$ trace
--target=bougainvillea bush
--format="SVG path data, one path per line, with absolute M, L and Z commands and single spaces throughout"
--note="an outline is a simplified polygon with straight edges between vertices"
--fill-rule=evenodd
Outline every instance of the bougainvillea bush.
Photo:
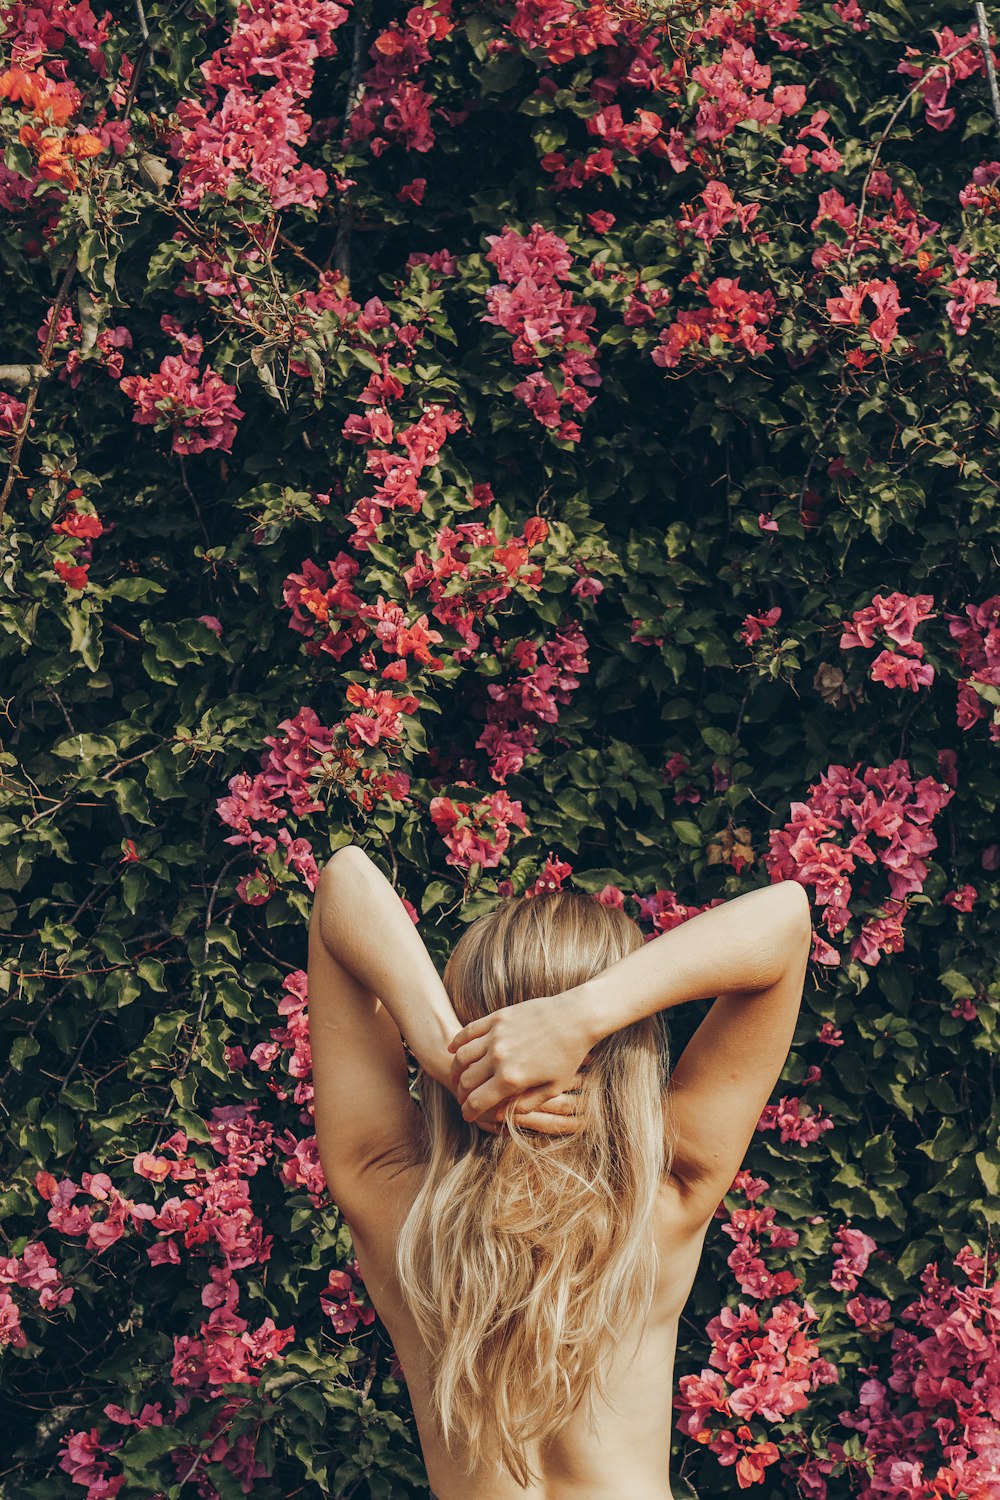
M 426 1489 L 403 1383 L 321 1174 L 313 1131 L 304 962 L 310 895 L 332 849 L 361 842 L 393 880 L 436 958 L 498 895 L 572 886 L 624 907 L 650 936 L 769 879 L 800 880 L 814 902 L 814 959 L 791 1058 L 716 1224 L 682 1325 L 672 1467 L 676 1493 L 876 1500 L 995 1500 L 1000 1494 L 1000 1160 L 996 1108 L 1000 473 L 1000 129 L 989 92 L 995 59 L 971 5 L 854 0 L 681 0 L 658 9 L 595 1 L 240 0 L 100 6 L 4 0 L 0 60 L 3 346 L 0 352 L 0 728 L 0 871 L 2 1492 L 12 1497 L 422 1496 Z M 705 1008 L 671 1012 L 675 1056 Z

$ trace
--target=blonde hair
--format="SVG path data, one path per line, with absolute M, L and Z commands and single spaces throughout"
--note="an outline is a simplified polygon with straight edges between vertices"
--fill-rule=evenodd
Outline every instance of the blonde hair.
M 513 1125 L 496 1136 L 465 1121 L 449 1089 L 423 1074 L 420 1085 L 427 1127 L 425 1178 L 400 1232 L 395 1253 L 399 1284 L 430 1356 L 432 1404 L 446 1448 L 455 1460 L 464 1452 L 468 1469 L 490 1459 L 524 1486 L 534 1478 L 524 1448 L 557 1432 L 581 1405 L 607 1396 L 607 1382 L 621 1339 L 648 1315 L 657 1278 L 653 1223 L 658 1191 L 673 1154 L 665 1126 L 663 1096 L 668 1070 L 666 1033 L 659 1015 L 614 1032 L 593 1048 L 579 1101 L 584 1127 L 574 1135 L 548 1136 Z M 537 996 L 552 995 L 580 984 L 644 943 L 641 929 L 623 911 L 582 892 L 562 890 L 506 900 L 467 927 L 452 951 L 442 976 L 460 1023 Z

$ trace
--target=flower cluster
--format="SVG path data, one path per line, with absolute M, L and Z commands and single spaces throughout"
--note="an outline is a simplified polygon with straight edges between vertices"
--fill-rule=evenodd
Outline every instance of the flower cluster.
M 55 1259 L 41 1241 L 36 1240 L 28 1243 L 19 1255 L 0 1256 L 0 1348 L 6 1346 L 23 1350 L 29 1342 L 21 1324 L 21 1310 L 8 1288 L 16 1286 L 36 1294 L 38 1308 L 45 1311 L 64 1306 L 74 1298 L 74 1288 L 64 1282 Z
M 66 493 L 65 499 L 69 507 L 51 527 L 52 532 L 70 539 L 79 545 L 75 546 L 70 556 L 58 555 L 53 558 L 53 568 L 68 589 L 83 590 L 87 588 L 89 568 L 92 560 L 92 542 L 104 533 L 105 527 L 96 513 L 80 511 L 76 508 L 76 502 L 83 498 L 83 491 L 73 488 Z
M 333 743 L 333 730 L 322 724 L 313 708 L 300 708 L 293 718 L 285 718 L 278 726 L 284 735 L 268 735 L 264 742 L 269 746 L 261 757 L 261 769 L 253 776 L 242 770 L 229 779 L 229 795 L 220 797 L 216 809 L 222 822 L 236 831 L 226 837 L 226 843 L 246 845 L 258 859 L 275 852 L 280 843 L 284 847 L 287 866 L 299 872 L 313 890 L 320 873 L 307 838 L 293 838 L 282 821 L 291 812 L 296 818 L 323 810 L 316 793 L 315 770 Z M 262 834 L 254 823 L 282 823 L 276 834 Z
M 179 164 L 180 203 L 185 209 L 197 209 L 209 193 L 225 200 L 231 186 L 240 180 L 258 185 L 276 210 L 295 204 L 314 209 L 329 189 L 324 172 L 301 162 L 298 148 L 305 144 L 312 121 L 300 103 L 310 95 L 316 61 L 336 54 L 335 31 L 348 19 L 349 9 L 331 0 L 249 0 L 238 7 L 227 41 L 200 65 L 205 82 L 205 98 L 186 97 L 177 104 L 178 129 L 167 145 Z M 267 83 L 260 94 L 253 85 L 261 79 Z
M 417 421 L 396 431 L 387 410 L 374 408 L 364 416 L 352 415 L 346 421 L 343 431 L 346 438 L 366 446 L 366 471 L 378 479 L 374 493 L 359 500 L 347 518 L 355 528 L 352 543 L 356 550 L 367 551 L 387 511 L 418 512 L 427 496 L 418 481 L 423 472 L 433 468 L 447 437 L 464 425 L 461 413 L 433 403 L 423 407 Z M 395 444 L 397 451 L 389 451 L 389 443 Z
M 863 323 L 870 338 L 876 342 L 884 354 L 890 350 L 899 332 L 899 318 L 910 309 L 900 304 L 899 287 L 891 278 L 864 280 L 854 284 L 840 284 L 840 296 L 826 298 L 826 309 L 832 324 L 857 327 Z M 870 303 L 876 313 L 873 317 L 865 303 Z
M 899 74 L 917 80 L 914 86 L 924 103 L 927 123 L 937 131 L 947 130 L 955 121 L 955 108 L 948 105 L 948 95 L 953 86 L 984 71 L 985 64 L 975 25 L 959 36 L 947 25 L 933 32 L 937 45 L 937 52 L 929 57 L 921 55 L 919 49 L 907 45 L 904 59 L 898 65 Z
M 750 356 L 761 354 L 774 347 L 762 330 L 767 327 L 777 307 L 773 293 L 744 290 L 740 285 L 740 278 L 717 277 L 703 289 L 708 307 L 679 311 L 675 320 L 661 330 L 651 356 L 656 365 L 670 369 L 677 368 L 683 357 L 708 356 L 719 346 L 726 346 Z M 697 283 L 698 277 L 692 275 L 691 280 Z
M 766 95 L 772 84 L 772 71 L 769 65 L 760 62 L 751 46 L 734 41 L 726 45 L 717 63 L 695 66 L 691 71 L 691 79 L 704 91 L 699 100 L 694 135 L 697 142 L 723 143 L 745 121 L 764 128 L 780 124 L 783 118 L 798 113 L 806 103 L 806 89 L 800 85 L 775 85 L 769 99 Z
M 133 342 L 130 330 L 124 324 L 106 325 L 99 328 L 93 341 L 84 346 L 84 328 L 71 305 L 63 305 L 55 321 L 55 329 L 51 350 L 54 372 L 73 389 L 79 388 L 85 368 L 96 365 L 118 383 L 124 367 L 123 350 L 131 350 Z M 53 320 L 53 309 L 49 306 L 36 334 L 39 351 L 43 350 L 47 343 Z M 57 362 L 56 355 L 64 355 L 62 365 Z
M 576 4 L 571 0 L 516 0 L 509 30 L 529 47 L 543 49 L 549 63 L 556 65 L 587 56 L 601 47 L 612 46 L 626 25 L 623 13 L 603 0 L 592 0 L 588 3 Z
M 921 892 L 928 870 L 926 859 L 938 845 L 931 824 L 955 792 L 929 776 L 916 779 L 907 761 L 898 758 L 885 767 L 850 768 L 832 764 L 811 789 L 807 801 L 791 803 L 791 819 L 783 828 L 771 831 L 765 861 L 772 880 L 795 879 L 812 888 L 828 934 L 833 938 L 844 932 L 852 918 L 850 903 L 855 893 L 852 881 L 860 865 L 883 869 L 888 881 L 888 899 L 881 900 L 882 915 L 869 915 L 850 945 L 850 956 L 870 966 L 878 963 L 882 953 L 902 951 L 906 897 Z M 839 952 L 817 935 L 813 954 L 822 964 L 839 964 Z M 863 880 L 858 894 L 868 898 L 871 880 Z
M 157 431 L 171 431 L 171 451 L 183 455 L 196 454 L 212 449 L 230 452 L 239 420 L 245 413 L 235 402 L 236 388 L 225 381 L 210 366 L 201 371 L 198 362 L 203 351 L 203 340 L 200 334 L 186 334 L 175 318 L 165 313 L 159 322 L 163 331 L 180 342 L 183 353 L 165 356 L 157 372 L 149 376 L 129 375 L 119 381 L 121 389 L 136 405 L 133 421 L 140 424 L 152 424 Z
M 268 1074 L 276 1061 L 282 1058 L 286 1075 L 295 1082 L 290 1094 L 280 1079 L 268 1078 L 268 1087 L 280 1101 L 290 1099 L 303 1110 L 303 1118 L 311 1118 L 313 1096 L 311 1047 L 308 1026 L 307 997 L 307 974 L 301 970 L 295 970 L 283 978 L 283 992 L 277 1004 L 278 1013 L 287 1019 L 285 1024 L 270 1028 L 268 1041 L 260 1041 L 252 1048 L 248 1059 L 242 1047 L 229 1049 L 227 1055 L 230 1066 L 236 1069 L 246 1066 L 247 1061 L 252 1062 Z
M 836 1258 L 830 1280 L 830 1286 L 837 1290 L 856 1290 L 860 1276 L 866 1271 L 871 1255 L 876 1249 L 876 1242 L 861 1230 L 848 1226 L 841 1226 L 832 1243 L 832 1249 Z
M 442 41 L 454 30 L 450 0 L 432 0 L 408 8 L 402 23 L 395 21 L 378 33 L 368 50 L 374 64 L 362 75 L 360 99 L 350 118 L 348 136 L 351 143 L 366 142 L 373 157 L 379 157 L 392 143 L 399 143 L 406 151 L 429 152 L 436 140 L 432 119 L 433 97 L 419 77 L 431 57 L 430 43 Z
M 469 660 L 482 639 L 475 626 L 517 589 L 537 591 L 543 579 L 543 565 L 529 555 L 547 539 L 548 523 L 541 517 L 528 517 L 520 533 L 501 543 L 494 528 L 480 521 L 463 522 L 438 529 L 429 548 L 416 550 L 412 565 L 402 572 L 409 594 L 425 588 L 432 603 L 431 615 L 441 624 L 453 629 L 464 642 L 452 655 L 459 662 Z
M 776 1433 L 777 1441 L 749 1424 L 782 1424 L 809 1405 L 810 1396 L 821 1386 L 839 1381 L 839 1370 L 821 1355 L 819 1343 L 809 1330 L 819 1317 L 808 1301 L 797 1302 L 790 1295 L 800 1283 L 790 1272 L 767 1273 L 759 1254 L 764 1234 L 772 1247 L 788 1247 L 797 1244 L 798 1233 L 775 1226 L 773 1210 L 751 1206 L 770 1184 L 744 1171 L 738 1174 L 731 1190 L 746 1197 L 749 1206 L 733 1210 L 723 1228 L 737 1243 L 728 1260 L 744 1293 L 757 1298 L 776 1299 L 769 1312 L 740 1300 L 737 1308 L 724 1307 L 706 1328 L 712 1345 L 708 1368 L 697 1375 L 682 1376 L 678 1384 L 678 1427 L 697 1442 L 705 1444 L 723 1466 L 734 1465 L 740 1489 L 764 1480 L 766 1469 L 780 1460 L 787 1441 Z
M 1000 1283 L 983 1258 L 967 1246 L 954 1257 L 957 1270 L 965 1275 L 964 1285 L 946 1278 L 934 1261 L 920 1274 L 922 1293 L 899 1313 L 900 1323 L 913 1324 L 915 1331 L 899 1326 L 892 1332 L 890 1366 L 886 1380 L 872 1370 L 861 1387 L 859 1407 L 840 1420 L 863 1439 L 864 1455 L 858 1466 L 861 1500 L 929 1500 L 965 1496 L 973 1500 L 993 1500 L 1000 1489 L 1000 1410 L 997 1393 L 1000 1370 L 997 1329 L 1000 1312 Z
M 507 227 L 502 234 L 486 236 L 491 247 L 486 258 L 496 267 L 500 283 L 487 289 L 488 311 L 481 320 L 501 327 L 513 337 L 512 357 L 517 366 L 535 366 L 531 373 L 514 387 L 514 394 L 526 404 L 538 421 L 563 440 L 577 442 L 582 433 L 578 422 L 565 415 L 566 408 L 580 417 L 592 403 L 601 380 L 590 330 L 596 309 L 574 302 L 572 294 L 561 286 L 572 268 L 572 255 L 565 241 L 536 222 L 526 235 Z M 545 359 L 557 358 L 558 387 L 545 371 Z
M 930 686 L 934 679 L 934 668 L 923 660 L 924 645 L 914 638 L 914 632 L 923 621 L 934 617 L 932 595 L 909 596 L 898 591 L 885 596 L 874 594 L 871 605 L 854 612 L 850 621 L 845 621 L 840 641 L 840 649 L 870 648 L 878 644 L 878 635 L 886 637 L 893 645 L 881 650 L 870 666 L 870 679 L 891 688 L 904 687 L 917 691 L 924 686 Z
M 461 869 L 469 869 L 473 863 L 487 869 L 497 866 L 505 856 L 511 839 L 510 827 L 526 830 L 526 817 L 520 802 L 511 800 L 505 790 L 500 789 L 474 802 L 464 802 L 441 796 L 432 797 L 429 806 L 429 814 L 435 828 L 447 847 L 446 862 Z
M 336 1332 L 341 1335 L 353 1333 L 359 1325 L 369 1326 L 374 1322 L 375 1310 L 365 1297 L 356 1260 L 348 1270 L 332 1269 L 329 1273 L 327 1286 L 320 1295 L 320 1304 L 324 1313 L 330 1320 Z
M 1000 593 L 977 605 L 965 605 L 964 615 L 948 615 L 947 620 L 949 632 L 955 644 L 962 678 L 959 684 L 957 714 L 959 727 L 965 732 L 983 720 L 990 720 L 989 735 L 994 742 L 1000 741 Z
M 487 683 L 487 692 L 491 700 L 486 713 L 486 725 L 475 742 L 477 748 L 485 749 L 490 758 L 490 775 L 502 785 L 509 775 L 520 771 L 528 754 L 535 748 L 540 726 L 557 723 L 560 705 L 568 704 L 580 683 L 580 676 L 589 670 L 586 638 L 580 626 L 569 623 L 541 644 L 528 640 L 517 641 L 509 649 L 509 660 L 520 675 L 507 684 Z
M 786 1144 L 790 1142 L 804 1146 L 811 1145 L 826 1131 L 833 1128 L 834 1122 L 828 1117 L 822 1116 L 821 1110 L 811 1111 L 800 1098 L 782 1096 L 777 1103 L 766 1105 L 756 1127 L 758 1131 L 778 1130 L 781 1143 Z
M 368 629 L 360 613 L 364 603 L 351 586 L 360 571 L 361 563 L 342 550 L 324 567 L 308 558 L 303 561 L 301 572 L 288 574 L 283 583 L 283 599 L 291 614 L 289 628 L 307 637 L 305 649 L 310 657 L 325 652 L 338 660 L 368 635 Z
M 80 186 L 79 162 L 97 157 L 107 149 L 106 142 L 95 132 L 83 129 L 70 131 L 69 126 L 81 103 L 80 93 L 74 84 L 50 78 L 42 67 L 29 70 L 15 66 L 0 72 L 0 107 L 5 100 L 20 106 L 21 121 L 17 134 L 17 141 L 32 154 L 34 171 L 28 180 L 19 177 L 4 166 L 0 167 L 0 207 L 9 212 L 21 207 L 47 183 L 70 192 Z

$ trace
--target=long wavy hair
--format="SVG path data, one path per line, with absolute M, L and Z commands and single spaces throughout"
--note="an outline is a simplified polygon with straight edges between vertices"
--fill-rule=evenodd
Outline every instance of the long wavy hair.
M 607 1396 L 607 1382 L 619 1343 L 648 1315 L 655 1287 L 654 1213 L 658 1191 L 674 1153 L 662 1103 L 669 1069 L 666 1033 L 659 1015 L 624 1027 L 594 1046 L 578 1100 L 583 1127 L 573 1135 L 549 1136 L 510 1123 L 496 1136 L 465 1120 L 453 1095 L 430 1076 L 420 1075 L 420 1092 L 426 1120 L 426 1176 L 397 1238 L 396 1262 L 401 1290 L 429 1353 L 433 1409 L 449 1454 L 468 1468 L 491 1461 L 523 1486 L 536 1477 L 525 1456 L 526 1446 L 557 1433 L 581 1405 Z M 621 910 L 582 892 L 563 890 L 504 900 L 466 928 L 451 953 L 442 978 L 461 1023 L 537 996 L 553 995 L 581 984 L 644 943 L 640 927 Z

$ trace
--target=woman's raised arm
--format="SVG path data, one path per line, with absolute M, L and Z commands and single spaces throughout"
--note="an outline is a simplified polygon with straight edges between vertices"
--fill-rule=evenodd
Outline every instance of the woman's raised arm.
M 785 1061 L 800 1000 L 811 931 L 808 898 L 799 883 L 786 882 L 749 892 L 697 916 L 630 953 L 587 982 L 555 996 L 532 999 L 469 1024 L 450 1044 L 456 1059 L 452 1075 L 468 1119 L 518 1093 L 528 1106 L 536 1089 L 563 1087 L 589 1050 L 612 1032 L 651 1014 L 691 1000 L 720 996 L 674 1071 L 678 1097 L 684 1087 L 700 1097 L 699 1110 L 709 1111 L 709 1090 L 737 1070 L 746 1085 L 744 1105 L 735 1123 L 731 1112 L 721 1129 L 741 1128 L 763 1090 L 755 1121 Z M 705 1140 L 712 1132 L 707 1116 L 699 1122 Z M 693 1138 L 696 1120 L 690 1119 L 688 1134 Z M 759 995 L 763 1005 L 745 1004 Z
M 316 892 L 314 914 L 325 950 L 366 990 L 377 996 L 422 1068 L 441 1083 L 449 1084 L 451 1060 L 446 1047 L 460 1026 L 440 976 L 406 910 L 389 881 L 359 845 L 348 845 L 337 851 L 323 869 Z
M 327 1183 L 341 1207 L 357 1226 L 373 1199 L 367 1179 L 370 1167 L 391 1159 L 412 1140 L 419 1127 L 417 1108 L 409 1093 L 403 1038 L 425 1072 L 450 1089 L 451 1058 L 446 1046 L 460 1026 L 443 983 L 397 892 L 360 846 L 348 845 L 336 852 L 323 868 L 314 896 L 309 936 L 308 1015 L 313 1067 L 314 1105 L 318 1148 Z M 548 1134 L 570 1134 L 578 1128 L 575 1097 L 551 1094 L 521 1118 L 526 1127 Z M 489 1111 L 477 1123 L 494 1134 L 500 1128 Z

